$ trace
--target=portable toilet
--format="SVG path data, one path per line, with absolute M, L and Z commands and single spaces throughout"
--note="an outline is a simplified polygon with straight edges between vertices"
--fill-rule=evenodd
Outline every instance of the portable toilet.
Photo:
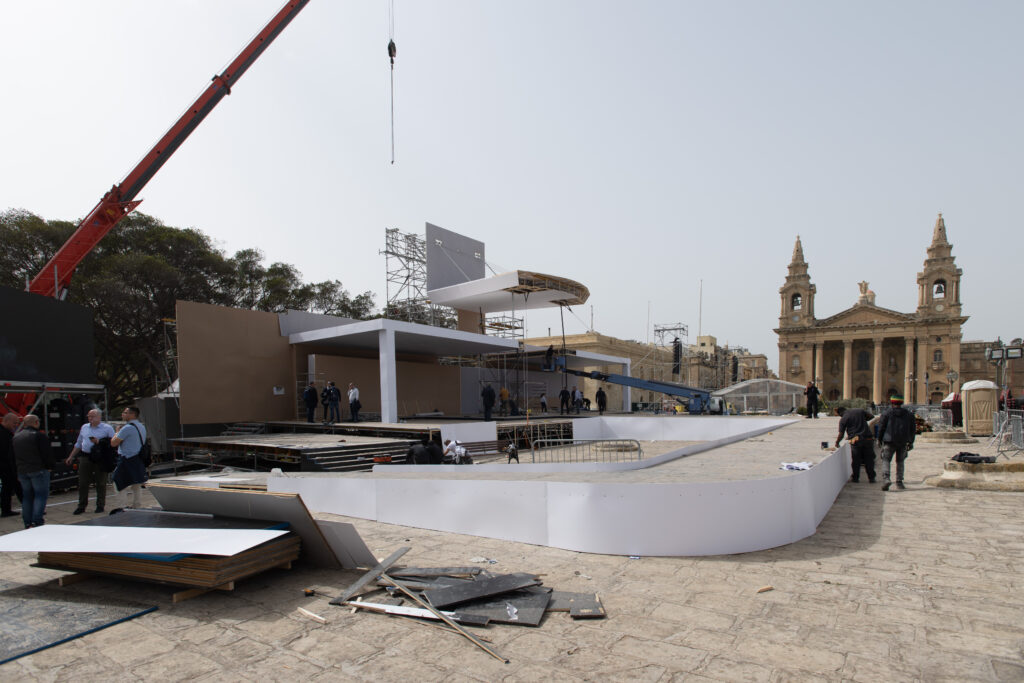
M 962 385 L 961 390 L 963 416 L 965 433 L 972 435 L 989 436 L 993 434 L 993 413 L 998 411 L 998 401 L 999 391 L 996 384 L 987 380 L 973 380 Z

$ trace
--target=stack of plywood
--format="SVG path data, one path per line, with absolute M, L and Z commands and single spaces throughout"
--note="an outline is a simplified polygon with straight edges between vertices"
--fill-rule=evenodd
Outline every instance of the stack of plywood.
M 154 510 L 127 510 L 122 513 L 86 521 L 74 526 L 80 536 L 88 537 L 104 531 L 96 527 L 117 527 L 121 531 L 144 529 L 146 534 L 157 535 L 154 530 L 176 530 L 184 549 L 192 548 L 200 552 L 151 553 L 147 552 L 63 552 L 50 550 L 38 552 L 38 565 L 47 568 L 121 576 L 148 581 L 200 588 L 232 587 L 233 582 L 273 568 L 287 568 L 300 556 L 301 542 L 298 534 L 284 530 L 288 525 L 205 515 L 168 513 Z M 277 530 L 275 537 L 238 552 L 219 553 L 217 531 Z

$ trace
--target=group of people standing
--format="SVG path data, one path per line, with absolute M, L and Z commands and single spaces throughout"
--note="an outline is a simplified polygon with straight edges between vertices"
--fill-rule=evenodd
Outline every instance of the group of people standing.
M 311 381 L 303 393 L 303 402 L 306 408 L 308 423 L 315 423 L 316 406 L 321 403 L 323 407 L 323 424 L 341 422 L 340 404 L 341 398 L 341 392 L 334 381 L 329 381 L 318 394 L 315 382 Z M 349 383 L 347 394 L 348 403 L 352 422 L 358 422 L 361 405 L 359 398 L 359 388 L 353 383 Z
M 558 394 L 560 409 L 559 414 L 579 414 L 583 408 L 590 409 L 590 403 L 576 385 L 573 385 L 571 390 L 564 386 Z M 505 415 L 505 407 L 510 401 L 507 388 L 502 387 L 498 395 L 488 382 L 481 391 L 481 396 L 485 421 L 490 421 L 497 398 L 500 396 L 501 400 L 500 406 L 501 414 Z M 598 410 L 601 415 L 607 409 L 607 395 L 603 387 L 599 387 L 595 395 Z M 539 398 L 541 413 L 547 413 L 549 409 L 546 392 L 542 392 Z
M 852 469 L 851 482 L 859 482 L 862 467 L 870 483 L 876 483 L 875 458 L 875 443 L 879 444 L 882 461 L 882 490 L 888 491 L 893 483 L 891 476 L 891 462 L 896 459 L 896 475 L 895 484 L 897 489 L 904 489 L 905 461 L 909 452 L 913 449 L 916 435 L 916 421 L 913 413 L 904 407 L 902 397 L 895 395 L 890 398 L 890 407 L 877 417 L 865 409 L 853 408 L 838 408 L 840 416 L 839 431 L 835 444 L 837 449 L 845 435 L 851 445 Z
M 97 408 L 87 412 L 87 422 L 81 426 L 74 447 L 64 462 L 70 466 L 78 464 L 79 503 L 73 514 L 81 514 L 86 511 L 90 487 L 96 490 L 96 514 L 105 510 L 108 475 L 112 478 L 121 503 L 111 514 L 125 508 L 135 508 L 141 504 L 141 484 L 148 480 L 148 463 L 144 463 L 148 435 L 137 406 L 130 406 L 121 413 L 124 424 L 118 431 L 102 420 L 102 414 Z M 48 435 L 42 430 L 39 417 L 33 413 L 21 418 L 12 413 L 6 413 L 0 421 L 0 516 L 7 517 L 17 514 L 12 508 L 13 498 L 17 498 L 22 505 L 21 514 L 25 528 L 43 526 L 50 485 L 50 473 L 57 461 Z

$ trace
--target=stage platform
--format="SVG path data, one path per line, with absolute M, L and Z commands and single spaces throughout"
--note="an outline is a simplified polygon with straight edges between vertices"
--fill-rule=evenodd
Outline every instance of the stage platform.
M 540 420 L 523 418 L 498 421 L 438 422 L 428 419 L 397 423 L 368 422 L 348 423 L 310 423 L 303 421 L 276 421 L 261 423 L 265 432 L 215 436 L 168 439 L 175 459 L 241 460 L 250 463 L 254 469 L 269 469 L 278 466 L 296 467 L 303 471 L 341 471 L 372 468 L 375 458 L 390 458 L 391 462 L 402 463 L 409 446 L 425 439 L 435 439 L 441 444 L 446 437 L 463 441 L 507 441 L 518 444 L 521 449 L 529 449 L 529 444 L 538 439 L 572 439 L 574 420 L 565 418 Z

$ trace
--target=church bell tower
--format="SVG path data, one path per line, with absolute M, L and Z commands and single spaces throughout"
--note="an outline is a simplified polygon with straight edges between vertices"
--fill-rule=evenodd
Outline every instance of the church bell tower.
M 952 253 L 952 247 L 947 238 L 943 215 L 939 213 L 934 227 L 932 244 L 928 247 L 923 269 L 917 276 L 919 290 L 918 317 L 925 318 L 959 317 L 961 313 L 960 290 L 961 269 L 957 268 Z
M 780 288 L 781 304 L 781 311 L 779 323 L 780 328 L 806 327 L 814 323 L 814 297 L 816 290 L 815 285 L 811 283 L 808 271 L 808 265 L 804 259 L 802 245 L 799 235 L 797 237 L 784 285 Z

